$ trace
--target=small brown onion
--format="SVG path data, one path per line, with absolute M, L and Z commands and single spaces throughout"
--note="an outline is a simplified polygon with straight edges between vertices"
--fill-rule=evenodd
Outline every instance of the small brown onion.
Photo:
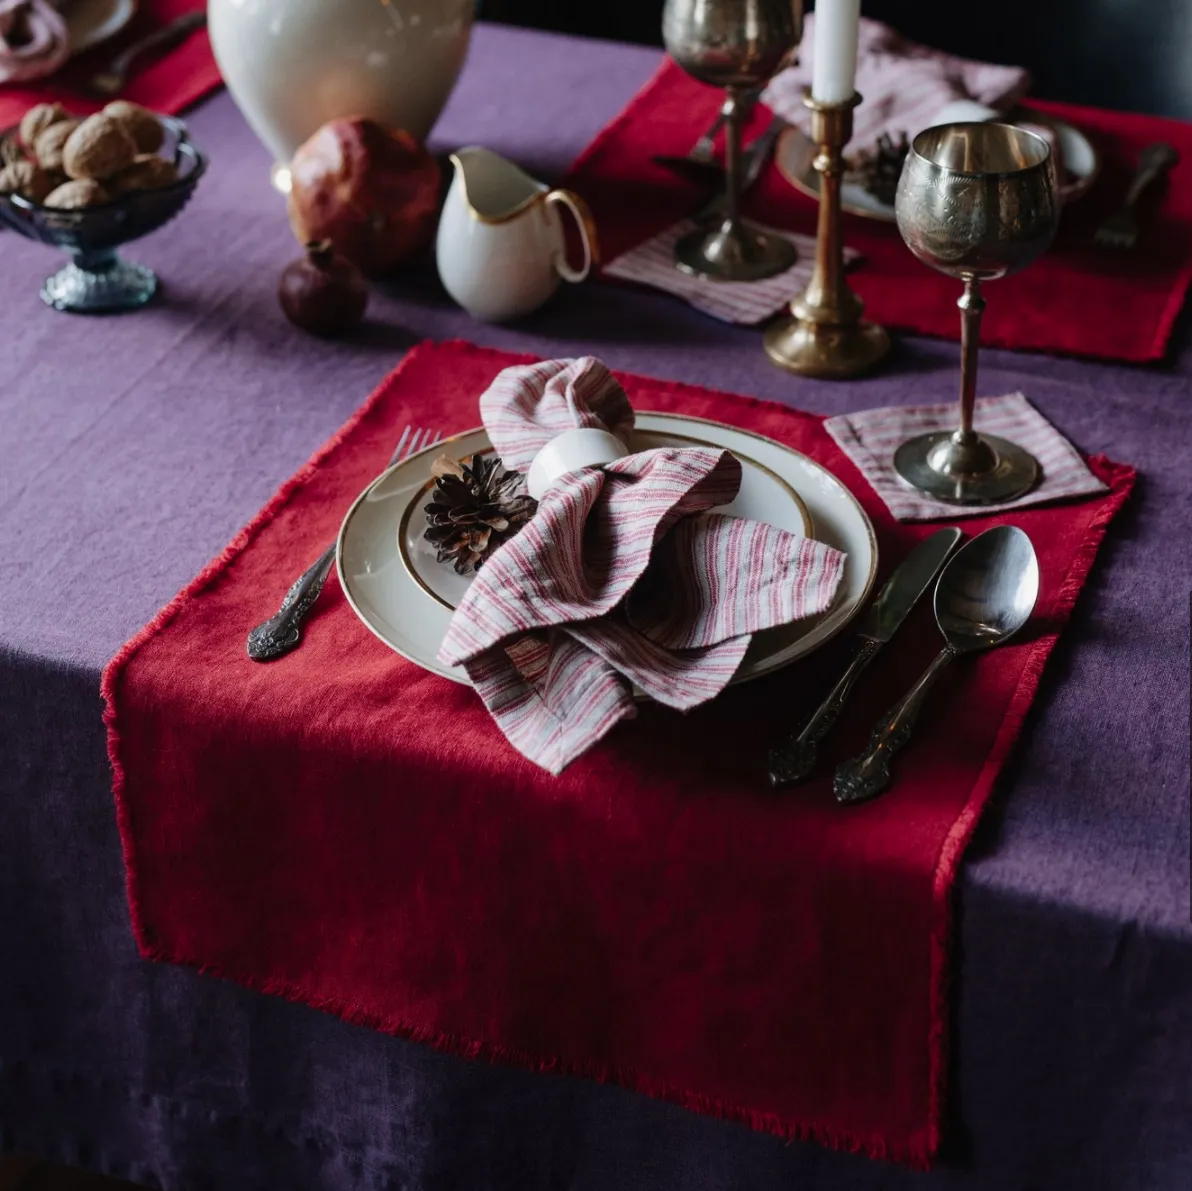
M 306 256 L 290 263 L 283 272 L 279 281 L 278 298 L 286 317 L 296 326 L 315 335 L 330 338 L 345 334 L 359 324 L 367 307 L 368 287 L 363 275 L 356 265 L 334 251 L 330 242 L 325 240 L 306 244 Z

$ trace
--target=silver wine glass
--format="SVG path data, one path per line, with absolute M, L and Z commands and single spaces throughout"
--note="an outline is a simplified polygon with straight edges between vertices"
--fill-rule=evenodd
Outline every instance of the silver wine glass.
M 898 447 L 893 466 L 904 481 L 937 500 L 962 505 L 989 505 L 1010 501 L 1032 489 L 1039 477 L 1039 463 L 1021 447 L 1002 438 L 977 433 L 973 428 L 980 322 L 986 303 L 980 292 L 980 282 L 1003 277 L 1028 265 L 1050 246 L 1058 223 L 1055 170 L 1049 145 L 1043 138 L 1016 126 L 998 123 L 965 123 L 931 127 L 914 138 L 898 184 L 895 206 L 899 230 L 911 251 L 929 266 L 964 281 L 964 292 L 958 302 L 962 315 L 962 333 L 959 429 L 916 436 Z
M 739 219 L 742 93 L 765 82 L 782 67 L 800 42 L 802 31 L 802 0 L 665 0 L 662 25 L 663 39 L 668 52 L 681 68 L 700 81 L 727 90 L 724 103 L 726 202 L 716 227 L 704 227 L 680 239 L 675 248 L 675 265 L 687 273 L 718 280 L 749 281 L 776 275 L 794 265 L 796 254 L 793 245 L 784 237 L 768 234 Z

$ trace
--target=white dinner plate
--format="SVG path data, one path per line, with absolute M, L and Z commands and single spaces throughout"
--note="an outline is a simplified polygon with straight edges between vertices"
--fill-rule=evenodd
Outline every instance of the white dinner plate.
M 1071 203 L 1086 193 L 1099 173 L 1100 159 L 1094 146 L 1078 128 L 1058 118 L 1038 111 L 1023 109 L 1010 114 L 1022 122 L 1050 127 L 1056 135 L 1067 179 L 1058 191 L 1063 204 Z M 818 199 L 819 175 L 812 164 L 817 148 L 800 128 L 791 126 L 782 133 L 775 154 L 775 162 L 781 175 L 802 193 Z M 895 222 L 895 207 L 883 202 L 859 184 L 846 179 L 841 188 L 841 209 L 857 215 L 887 222 Z
M 700 444 L 730 449 L 742 463 L 743 477 L 738 497 L 721 511 L 764 521 L 834 546 L 847 554 L 845 573 L 833 607 L 819 616 L 757 634 L 734 682 L 759 677 L 810 653 L 839 632 L 860 610 L 872 588 L 877 568 L 877 549 L 871 522 L 847 488 L 818 463 L 778 442 L 724 424 L 669 414 L 638 412 L 633 449 Z M 343 522 L 337 544 L 337 566 L 347 601 L 366 626 L 392 649 L 427 670 L 466 684 L 462 669 L 441 665 L 436 656 L 456 605 L 470 580 L 435 560 L 434 552 L 421 537 L 434 457 L 446 452 L 457 458 L 492 449 L 482 427 L 451 438 L 408 457 L 383 473 L 356 500 Z
M 116 35 L 131 21 L 137 10 L 136 0 L 71 0 L 61 9 L 70 33 L 71 54 L 76 54 L 91 48 Z

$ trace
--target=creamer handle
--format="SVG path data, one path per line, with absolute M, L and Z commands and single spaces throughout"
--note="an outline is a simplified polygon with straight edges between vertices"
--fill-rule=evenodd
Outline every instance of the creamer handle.
M 597 235 L 592 214 L 586 203 L 579 195 L 564 189 L 554 189 L 547 194 L 545 203 L 565 207 L 571 213 L 577 224 L 584 250 L 584 261 L 581 269 L 575 270 L 567 262 L 564 249 L 560 248 L 555 260 L 555 269 L 567 282 L 578 283 L 585 279 L 593 266 L 599 263 Z

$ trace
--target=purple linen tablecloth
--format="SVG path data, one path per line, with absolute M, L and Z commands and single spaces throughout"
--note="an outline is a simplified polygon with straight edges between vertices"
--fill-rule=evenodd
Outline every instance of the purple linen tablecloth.
M 183 218 L 128 252 L 160 270 L 166 291 L 157 305 L 132 316 L 86 319 L 51 313 L 36 296 L 53 254 L 11 235 L 0 235 L 0 750 L 0 1148 L 27 1150 L 165 1187 L 750 1189 L 808 1187 L 895 1191 L 1192 1188 L 1192 930 L 1189 926 L 1188 614 L 1192 563 L 1192 350 L 1185 321 L 1169 368 L 1138 369 L 989 351 L 983 356 L 983 392 L 1022 391 L 1082 448 L 1136 464 L 1142 474 L 1048 670 L 1021 747 L 966 864 L 960 900 L 954 1119 L 944 1167 L 927 1175 L 762 1135 L 609 1087 L 461 1061 L 194 973 L 140 961 L 129 930 L 98 698 L 98 671 L 111 654 L 218 551 L 418 338 L 453 336 L 546 355 L 596 353 L 614 367 L 744 392 L 827 413 L 950 398 L 957 379 L 954 345 L 903 339 L 880 377 L 840 385 L 792 380 L 766 362 L 757 332 L 721 325 L 665 297 L 591 284 L 571 291 L 515 329 L 474 324 L 424 275 L 397 282 L 374 301 L 370 326 L 355 342 L 330 346 L 303 338 L 282 320 L 273 297 L 277 271 L 296 253 L 261 150 L 225 94 L 193 113 L 193 136 L 213 157 L 210 172 Z M 461 83 L 435 134 L 435 147 L 482 142 L 544 176 L 556 176 L 657 65 L 653 51 L 480 27 Z

